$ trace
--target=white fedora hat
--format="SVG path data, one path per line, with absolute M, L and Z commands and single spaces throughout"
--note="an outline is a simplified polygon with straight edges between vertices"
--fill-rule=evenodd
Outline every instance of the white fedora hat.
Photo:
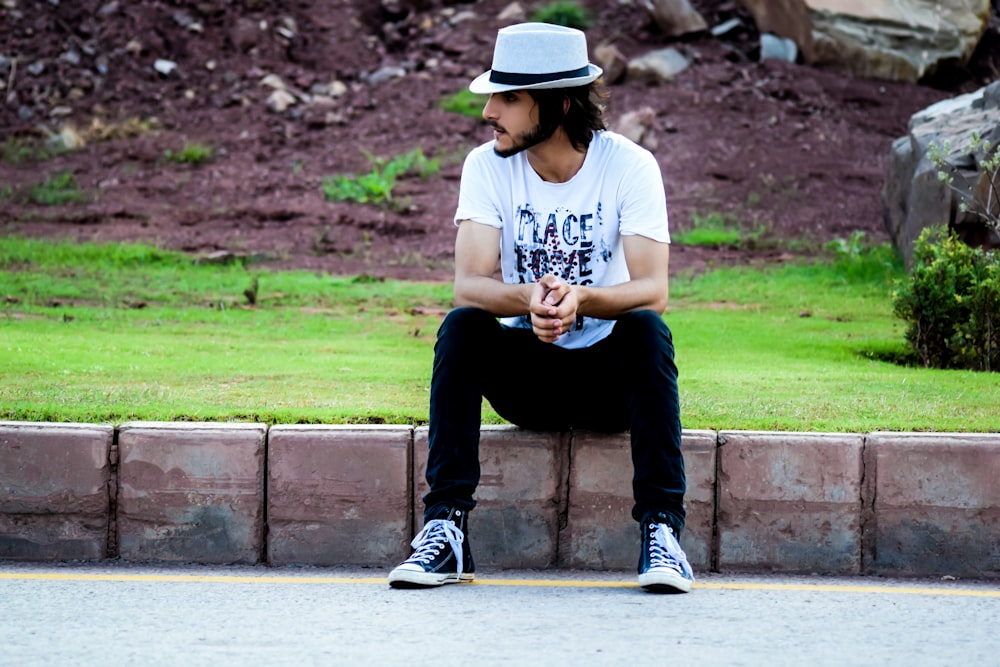
M 590 63 L 585 35 L 581 30 L 545 23 L 523 23 L 502 28 L 498 32 L 491 69 L 473 80 L 468 89 L 475 93 L 486 94 L 518 89 L 540 89 L 573 87 L 586 85 L 597 79 L 602 73 L 602 69 Z

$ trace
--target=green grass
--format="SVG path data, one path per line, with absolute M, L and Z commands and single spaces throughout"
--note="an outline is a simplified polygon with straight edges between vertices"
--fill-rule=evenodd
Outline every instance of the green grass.
M 195 265 L 188 257 L 143 246 L 96 246 L 1 238 L 0 247 L 0 419 L 116 423 L 132 420 L 248 420 L 272 423 L 425 423 L 434 333 L 451 300 L 451 285 L 355 279 L 302 272 L 274 273 L 243 266 Z M 893 363 L 907 357 L 900 323 L 891 318 L 890 281 L 903 275 L 896 259 L 884 250 L 839 254 L 839 261 L 756 270 L 728 269 L 673 279 L 671 308 L 666 317 L 676 340 L 684 428 L 865 432 L 875 430 L 1000 431 L 996 407 L 1000 375 L 927 369 Z M 243 292 L 257 279 L 257 302 L 252 308 Z M 501 422 L 485 403 L 484 422 Z
M 531 21 L 549 23 L 585 30 L 591 25 L 592 19 L 589 11 L 579 3 L 571 0 L 558 0 L 541 6 L 532 14 Z
M 60 205 L 77 201 L 84 201 L 88 198 L 85 193 L 79 190 L 76 180 L 70 172 L 63 171 L 45 179 L 42 183 L 31 186 L 29 194 L 30 200 L 39 205 Z
M 169 161 L 181 164 L 188 164 L 194 166 L 198 166 L 208 161 L 212 156 L 214 152 L 213 147 L 195 142 L 185 143 L 181 150 L 176 152 L 169 149 L 164 152 L 164 157 Z
M 322 188 L 326 199 L 330 201 L 351 201 L 365 204 L 369 203 L 382 206 L 393 206 L 397 205 L 392 195 L 397 179 L 405 175 L 414 175 L 424 179 L 437 174 L 440 168 L 440 158 L 427 158 L 419 147 L 404 154 L 396 156 L 388 160 L 368 155 L 372 168 L 371 172 L 359 175 L 347 174 L 338 174 L 323 179 Z
M 481 119 L 487 96 L 474 93 L 467 89 L 463 89 L 442 99 L 440 103 L 441 108 L 447 111 L 476 119 Z
M 755 243 L 760 236 L 760 231 L 748 231 L 732 216 L 719 213 L 713 213 L 702 215 L 695 213 L 692 217 L 692 225 L 690 229 L 681 230 L 672 234 L 672 241 L 683 245 L 713 247 L 742 247 Z
M 18 164 L 48 160 L 52 157 L 51 152 L 37 140 L 8 136 L 3 145 L 2 150 L 2 161 L 7 163 Z

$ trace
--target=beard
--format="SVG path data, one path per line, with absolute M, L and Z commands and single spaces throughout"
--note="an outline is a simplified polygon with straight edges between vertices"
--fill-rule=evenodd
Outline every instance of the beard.
M 532 128 L 515 137 L 511 135 L 512 143 L 511 147 L 501 150 L 494 145 L 494 152 L 499 156 L 505 158 L 511 157 L 523 151 L 533 147 L 549 139 L 555 132 L 558 127 L 545 128 L 541 124 L 537 124 Z M 495 129 L 501 129 L 497 124 L 490 124 Z

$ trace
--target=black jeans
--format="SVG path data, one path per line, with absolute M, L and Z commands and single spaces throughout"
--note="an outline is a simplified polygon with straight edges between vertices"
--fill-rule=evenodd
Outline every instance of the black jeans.
M 445 506 L 469 510 L 475 506 L 473 495 L 480 479 L 479 443 L 482 397 L 486 398 L 500 416 L 512 423 L 530 430 L 561 431 L 576 428 L 605 432 L 630 431 L 633 466 L 633 517 L 639 522 L 648 514 L 662 513 L 678 535 L 684 524 L 685 473 L 682 455 L 677 376 L 671 332 L 661 317 L 653 311 L 635 311 L 620 318 L 609 336 L 588 348 L 566 349 L 539 341 L 530 330 L 502 326 L 494 316 L 480 309 L 464 307 L 450 311 L 438 331 L 430 394 L 429 451 L 426 474 L 431 491 L 424 497 L 425 519 L 434 518 Z

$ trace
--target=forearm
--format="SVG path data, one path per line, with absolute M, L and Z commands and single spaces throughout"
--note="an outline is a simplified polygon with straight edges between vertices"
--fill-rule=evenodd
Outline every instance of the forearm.
M 494 278 L 480 275 L 456 277 L 454 292 L 456 306 L 469 306 L 479 308 L 500 317 L 508 317 L 524 315 L 529 312 L 530 300 L 533 284 L 506 284 Z
M 653 277 L 635 279 L 618 285 L 603 287 L 580 286 L 576 287 L 578 303 L 577 314 L 602 319 L 616 319 L 629 312 L 640 310 L 650 310 L 662 314 L 666 309 L 668 301 L 668 287 L 665 280 Z

